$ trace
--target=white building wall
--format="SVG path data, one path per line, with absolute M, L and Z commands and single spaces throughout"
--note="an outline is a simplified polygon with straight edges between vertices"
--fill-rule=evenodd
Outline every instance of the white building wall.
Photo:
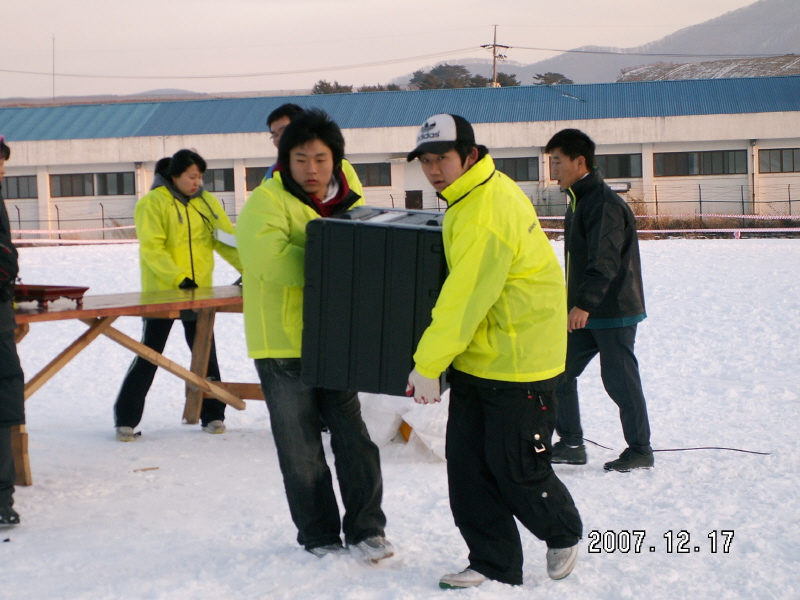
M 597 144 L 597 154 L 642 153 L 642 178 L 621 180 L 631 184 L 627 200 L 644 203 L 648 213 L 655 212 L 656 196 L 659 212 L 699 212 L 701 193 L 704 200 L 703 211 L 713 206 L 716 212 L 742 212 L 742 195 L 746 211 L 788 212 L 788 199 L 800 200 L 800 174 L 762 174 L 757 171 L 759 148 L 800 148 L 800 116 L 796 113 L 764 113 L 740 115 L 719 115 L 484 124 L 475 124 L 476 139 L 497 158 L 536 157 L 539 161 L 539 182 L 520 182 L 520 186 L 538 207 L 540 214 L 564 214 L 564 196 L 549 178 L 549 161 L 542 148 L 554 133 L 568 127 L 584 130 Z M 209 161 L 209 168 L 234 168 L 235 192 L 218 194 L 230 216 L 238 215 L 249 193 L 245 189 L 245 174 L 247 167 L 267 167 L 276 160 L 276 151 L 266 131 L 257 133 L 13 142 L 13 159 L 7 166 L 8 176 L 37 174 L 39 202 L 15 202 L 23 220 L 30 223 L 37 219 L 39 228 L 56 228 L 55 205 L 63 221 L 76 225 L 83 223 L 99 226 L 102 202 L 107 218 L 130 224 L 135 201 L 150 189 L 155 161 L 182 148 L 193 148 Z M 404 157 L 413 147 L 417 127 L 345 129 L 346 155 L 352 163 L 388 162 L 391 166 L 392 186 L 364 188 L 368 204 L 405 207 L 406 191 L 422 190 L 424 208 L 443 208 L 416 161 L 407 164 Z M 653 177 L 653 153 L 662 152 L 720 150 L 742 149 L 748 151 L 748 174 L 732 176 Z M 49 178 L 51 174 L 112 172 L 118 171 L 136 172 L 136 196 L 121 197 L 97 196 L 74 199 L 50 198 Z M 710 203 L 725 198 L 726 203 Z

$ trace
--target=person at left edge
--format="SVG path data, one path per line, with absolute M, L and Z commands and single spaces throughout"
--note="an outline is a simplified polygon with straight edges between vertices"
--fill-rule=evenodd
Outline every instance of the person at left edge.
M 203 189 L 202 182 L 206 161 L 194 151 L 182 149 L 169 159 L 162 159 L 157 163 L 155 179 L 150 191 L 136 203 L 134 218 L 140 246 L 139 249 L 142 292 L 182 288 L 211 287 L 215 251 L 241 273 L 242 268 L 237 249 L 220 242 L 214 234 L 217 229 L 233 235 L 234 227 L 217 198 Z M 127 372 L 114 406 L 115 424 L 119 441 L 133 441 L 135 428 L 142 418 L 146 396 L 157 369 L 155 365 L 137 355 Z M 174 319 L 143 318 L 142 343 L 158 352 L 163 352 Z M 224 404 L 215 398 L 204 398 L 201 411 L 201 426 L 207 433 L 224 433 Z M 192 348 L 196 330 L 196 312 L 183 310 L 181 318 L 187 343 Z M 207 372 L 208 379 L 221 380 L 213 337 Z
M 393 546 L 384 538 L 385 516 L 382 510 L 382 480 L 379 449 L 371 440 L 363 420 L 357 392 L 308 387 L 301 379 L 301 362 L 306 226 L 313 219 L 341 214 L 363 202 L 361 184 L 351 165 L 344 158 L 344 139 L 338 125 L 323 111 L 311 109 L 293 118 L 280 137 L 278 166 L 272 176 L 255 189 L 242 210 L 235 231 L 244 269 L 243 284 L 245 330 L 249 356 L 254 359 L 265 398 L 291 516 L 298 531 L 297 542 L 317 557 L 344 552 L 341 531 L 348 548 L 354 547 L 363 558 L 375 561 L 394 555 Z M 345 513 L 341 520 L 320 431 L 320 416 L 329 427 L 336 472 Z
M 0 525 L 17 525 L 20 521 L 20 517 L 13 507 L 13 498 L 16 472 L 12 450 L 11 427 L 25 424 L 24 401 L 24 377 L 17 352 L 14 334 L 16 325 L 13 307 L 14 285 L 18 272 L 18 253 L 12 242 L 8 215 L 2 196 L 2 186 L 0 185 Z M 10 158 L 10 148 L 5 143 L 4 137 L 0 135 L 0 184 L 2 184 L 5 172 L 4 162 Z

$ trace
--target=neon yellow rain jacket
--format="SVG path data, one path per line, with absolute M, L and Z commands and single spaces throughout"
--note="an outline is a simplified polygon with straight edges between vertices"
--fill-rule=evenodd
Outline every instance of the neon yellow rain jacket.
M 237 221 L 236 238 L 244 268 L 243 281 L 243 292 L 245 331 L 249 357 L 256 359 L 265 358 L 300 358 L 303 321 L 303 298 L 306 227 L 308 222 L 320 216 L 314 208 L 286 190 L 280 172 L 275 172 L 272 178 L 265 180 L 253 192 L 245 204 Z M 354 169 L 347 161 L 343 161 L 342 169 L 351 191 L 350 199 L 342 203 L 342 210 L 363 204 L 363 189 Z
M 414 357 L 417 371 L 425 377 L 436 378 L 452 363 L 457 370 L 480 378 L 510 382 L 534 382 L 551 378 L 564 371 L 567 340 L 567 315 L 564 276 L 550 243 L 542 230 L 531 202 L 511 179 L 495 169 L 492 158 L 488 154 L 440 194 L 449 203 L 443 225 L 444 247 L 449 273 L 432 313 L 432 323 L 423 334 Z
M 168 186 L 162 185 L 151 190 L 137 202 L 134 216 L 139 245 L 142 291 L 150 291 L 174 289 L 186 278 L 192 278 L 199 287 L 212 287 L 212 274 L 214 267 L 213 250 L 217 251 L 224 259 L 240 272 L 242 268 L 237 249 L 222 243 L 214 237 L 214 228 L 229 233 L 234 233 L 233 225 L 216 197 L 205 190 L 185 204 L 175 198 Z

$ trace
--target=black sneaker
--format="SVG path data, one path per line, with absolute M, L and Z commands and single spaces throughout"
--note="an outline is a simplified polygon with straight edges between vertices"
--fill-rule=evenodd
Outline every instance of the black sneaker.
M 556 464 L 561 464 L 582 465 L 586 464 L 587 460 L 585 445 L 574 446 L 570 446 L 561 441 L 557 441 L 552 448 L 552 452 L 551 463 Z
M 634 469 L 645 469 L 654 467 L 654 457 L 652 452 L 648 454 L 643 454 L 633 450 L 627 447 L 617 459 L 604 464 L 604 470 L 609 471 L 627 472 Z
M 0 508 L 0 525 L 16 525 L 20 523 L 20 519 L 19 514 L 10 506 Z

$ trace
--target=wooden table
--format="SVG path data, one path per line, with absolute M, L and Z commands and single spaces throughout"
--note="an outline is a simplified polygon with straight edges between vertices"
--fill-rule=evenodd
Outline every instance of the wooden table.
M 15 313 L 17 325 L 16 342 L 20 341 L 28 332 L 31 323 L 76 319 L 86 324 L 89 328 L 25 384 L 24 393 L 26 400 L 95 339 L 104 335 L 140 356 L 186 381 L 186 399 L 183 416 L 184 423 L 194 424 L 199 421 L 203 397 L 214 397 L 239 410 L 245 410 L 243 399 L 264 399 L 258 384 L 212 382 L 205 378 L 211 345 L 215 312 L 241 312 L 242 306 L 241 287 L 233 286 L 91 296 L 85 296 L 80 307 L 74 300 L 61 299 L 44 306 L 32 302 L 20 303 Z M 159 318 L 179 318 L 181 310 L 192 309 L 199 313 L 190 369 L 184 368 L 111 326 L 119 316 L 129 316 Z M 17 485 L 31 485 L 32 481 L 28 453 L 27 435 L 24 425 L 12 428 Z

